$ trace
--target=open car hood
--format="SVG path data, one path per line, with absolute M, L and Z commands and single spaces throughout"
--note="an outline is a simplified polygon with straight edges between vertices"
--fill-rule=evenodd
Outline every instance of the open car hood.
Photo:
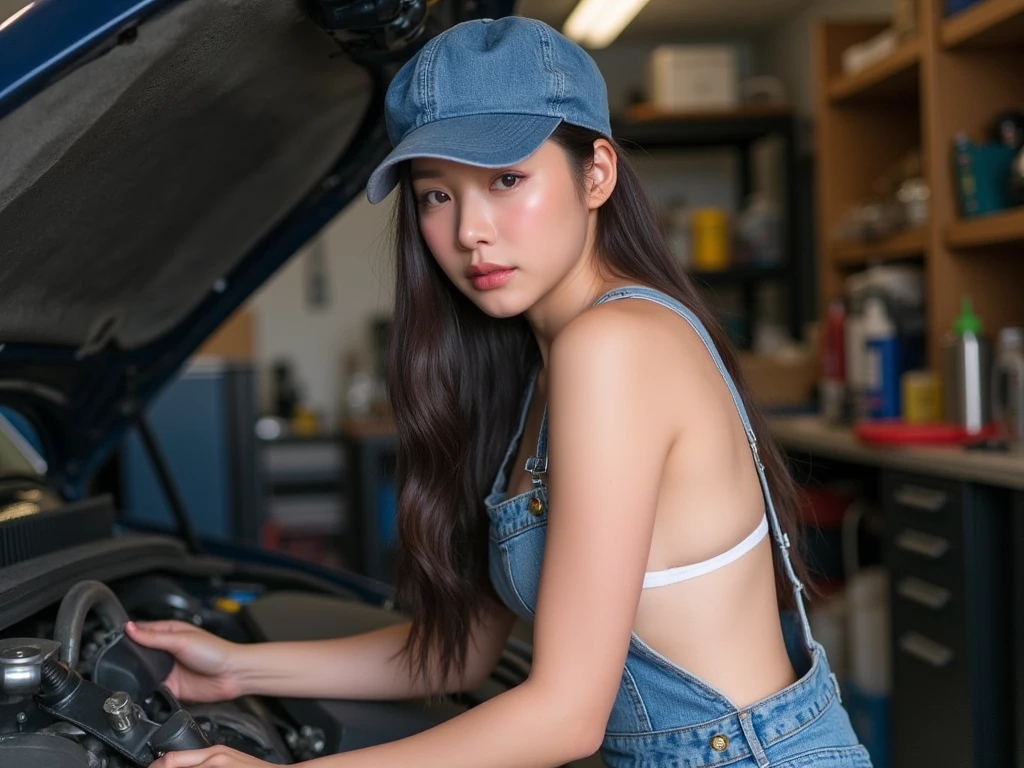
M 514 0 L 158 0 L 37 0 L 0 27 L 0 354 L 0 405 L 14 407 L 37 428 L 53 477 L 68 496 L 75 496 L 128 426 L 195 349 L 286 260 L 357 195 L 388 148 L 382 105 L 387 82 L 406 58 L 437 32 L 464 18 L 510 14 Z M 418 34 L 411 34 L 417 15 L 427 14 Z

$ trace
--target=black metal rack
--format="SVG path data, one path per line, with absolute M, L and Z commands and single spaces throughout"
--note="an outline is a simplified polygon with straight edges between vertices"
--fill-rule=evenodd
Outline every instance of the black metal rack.
M 361 574 L 387 584 L 393 584 L 395 575 L 393 529 L 397 503 L 394 475 L 397 456 L 397 438 L 390 428 L 362 428 L 351 425 L 342 430 L 341 436 L 348 472 L 348 499 L 352 525 L 351 534 L 348 539 L 347 554 L 354 569 Z
M 785 282 L 788 290 L 788 327 L 793 338 L 799 339 L 807 310 L 804 306 L 801 275 L 806 266 L 807 255 L 797 231 L 799 211 L 797 152 L 797 120 L 790 108 L 777 106 L 756 106 L 733 111 L 672 115 L 660 114 L 643 105 L 632 108 L 628 116 L 612 120 L 613 135 L 629 151 L 654 152 L 730 146 L 739 150 L 741 198 L 745 200 L 752 190 L 753 183 L 749 149 L 753 143 L 768 136 L 777 135 L 782 139 L 784 149 L 785 201 L 780 247 L 786 258 L 782 266 L 762 268 L 744 266 L 716 272 L 693 272 L 694 279 L 708 286 L 728 284 L 740 285 L 745 316 L 752 320 L 756 310 L 756 285 L 768 280 Z

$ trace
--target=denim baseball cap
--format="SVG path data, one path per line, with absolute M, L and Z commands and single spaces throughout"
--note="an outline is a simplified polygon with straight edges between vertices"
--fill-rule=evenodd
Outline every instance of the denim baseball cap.
M 512 15 L 498 20 L 476 20 L 459 23 L 432 39 L 401 68 L 390 85 L 385 100 L 386 125 L 393 150 L 373 172 L 367 185 L 367 196 L 372 203 L 380 203 L 397 184 L 399 163 L 417 157 L 439 158 L 477 166 L 499 168 L 517 164 L 537 151 L 562 121 L 611 136 L 606 84 L 594 60 L 579 46 L 543 22 Z

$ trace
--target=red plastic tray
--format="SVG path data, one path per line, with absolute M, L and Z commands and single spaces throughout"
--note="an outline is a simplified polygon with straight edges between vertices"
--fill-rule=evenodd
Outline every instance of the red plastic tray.
M 996 435 L 996 426 L 988 425 L 979 432 L 969 432 L 961 426 L 943 423 L 925 424 L 909 424 L 901 421 L 887 420 L 883 421 L 860 422 L 854 426 L 854 434 L 861 440 L 867 443 L 889 445 L 963 445 L 990 438 Z

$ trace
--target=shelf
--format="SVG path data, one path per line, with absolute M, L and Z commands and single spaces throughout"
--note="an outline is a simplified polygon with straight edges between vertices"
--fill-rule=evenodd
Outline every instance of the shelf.
M 828 86 L 828 98 L 834 103 L 852 100 L 885 100 L 895 96 L 916 94 L 918 90 L 918 67 L 921 57 L 921 43 L 919 38 L 913 38 L 903 43 L 889 56 L 854 74 L 837 76 Z
M 695 280 L 710 285 L 717 285 L 733 283 L 751 283 L 763 280 L 779 280 L 788 276 L 788 269 L 783 266 L 771 267 L 741 266 L 717 271 L 708 271 L 688 270 L 689 276 Z
M 612 119 L 613 135 L 619 140 L 646 148 L 692 146 L 745 145 L 765 136 L 780 132 L 792 131 L 794 120 L 792 107 L 788 105 L 752 105 L 733 110 L 682 112 L 663 112 L 648 104 L 637 104 L 629 108 L 625 115 Z
M 982 0 L 975 5 L 953 15 L 944 20 L 941 27 L 941 41 L 944 47 L 948 48 L 1010 44 L 1024 44 L 1024 0 Z
M 659 121 L 667 120 L 672 121 L 698 122 L 713 121 L 745 121 L 792 116 L 793 108 L 786 104 L 773 104 L 745 105 L 735 109 L 725 110 L 673 111 L 665 111 L 650 103 L 645 102 L 632 105 L 628 108 L 625 116 L 627 120 L 634 122 Z
M 838 243 L 833 246 L 832 255 L 835 264 L 851 266 L 877 261 L 888 261 L 923 256 L 926 250 L 926 231 L 923 227 L 906 230 L 890 237 L 876 242 L 854 243 Z
M 951 248 L 966 249 L 1012 243 L 1024 243 L 1024 206 L 968 219 L 958 220 L 946 229 L 946 243 Z

